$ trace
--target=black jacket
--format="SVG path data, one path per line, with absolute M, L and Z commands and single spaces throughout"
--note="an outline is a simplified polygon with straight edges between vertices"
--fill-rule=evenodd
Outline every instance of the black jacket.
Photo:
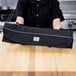
M 16 10 L 17 16 L 20 16 L 24 18 L 25 25 L 27 26 L 42 27 L 48 28 L 51 27 L 52 29 L 52 23 L 53 19 L 58 18 L 60 18 L 62 22 L 64 19 L 64 18 L 62 14 L 62 12 L 59 6 L 59 2 L 56 0 L 19 0 L 17 4 L 17 6 Z

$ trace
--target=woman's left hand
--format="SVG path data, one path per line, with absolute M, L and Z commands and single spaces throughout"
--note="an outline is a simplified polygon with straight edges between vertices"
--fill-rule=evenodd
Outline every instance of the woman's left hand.
M 57 18 L 53 20 L 53 29 L 63 29 L 63 27 L 61 23 L 59 18 Z
M 63 29 L 63 26 L 60 24 L 55 24 L 57 25 L 53 25 L 53 29 Z

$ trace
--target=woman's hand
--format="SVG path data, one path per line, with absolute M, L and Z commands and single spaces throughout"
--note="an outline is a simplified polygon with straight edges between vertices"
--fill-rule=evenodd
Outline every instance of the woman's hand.
M 59 18 L 57 18 L 53 20 L 53 29 L 63 29 L 63 27 L 61 23 Z
M 16 18 L 16 22 L 18 22 L 20 24 L 24 24 L 24 18 L 19 16 Z

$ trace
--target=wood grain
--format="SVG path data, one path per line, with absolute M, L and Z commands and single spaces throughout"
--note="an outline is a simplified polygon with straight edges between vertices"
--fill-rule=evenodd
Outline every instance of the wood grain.
M 76 44 L 75 46 L 74 44 L 72 49 L 56 48 L 52 48 L 40 46 L 36 46 L 26 45 L 13 44 L 2 42 L 2 36 L 3 36 L 1 33 L 0 38 L 0 76 L 76 76 Z
M 76 72 L 57 72 L 59 73 L 51 72 L 0 72 L 0 76 L 76 76 Z

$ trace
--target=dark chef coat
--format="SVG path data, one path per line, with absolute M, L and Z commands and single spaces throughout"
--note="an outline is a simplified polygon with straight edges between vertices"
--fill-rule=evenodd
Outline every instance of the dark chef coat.
M 17 6 L 16 10 L 17 16 L 20 16 L 24 18 L 24 23 L 26 26 L 41 27 L 48 28 L 52 28 L 52 23 L 53 19 L 58 18 L 60 18 L 62 22 L 63 19 L 64 20 L 62 13 L 62 12 L 59 6 L 59 2 L 56 0 L 19 0 L 17 4 Z

